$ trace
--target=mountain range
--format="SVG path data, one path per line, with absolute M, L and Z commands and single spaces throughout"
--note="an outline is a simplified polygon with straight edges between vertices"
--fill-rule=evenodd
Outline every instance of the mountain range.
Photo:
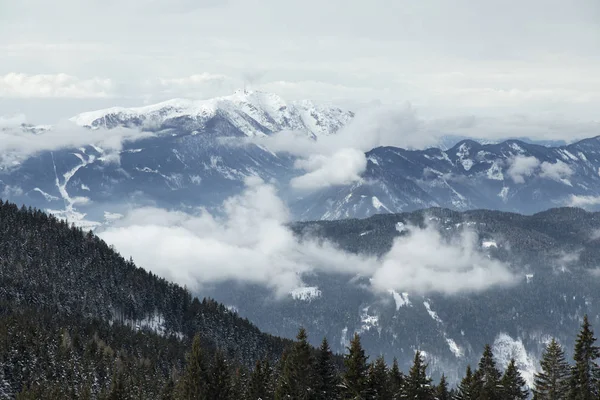
M 375 288 L 369 277 L 348 273 L 315 272 L 304 276 L 305 287 L 294 290 L 284 300 L 277 300 L 269 290 L 256 285 L 244 285 L 228 282 L 203 289 L 203 293 L 231 306 L 266 332 L 288 337 L 300 326 L 304 326 L 318 338 L 326 335 L 334 350 L 342 352 L 354 332 L 359 332 L 369 355 L 383 354 L 386 359 L 398 358 L 404 368 L 409 368 L 410 357 L 417 348 L 424 352 L 434 375 L 444 371 L 451 382 L 456 382 L 467 365 L 476 366 L 480 350 L 487 343 L 492 344 L 499 365 L 504 365 L 513 357 L 530 385 L 543 349 L 551 337 L 555 337 L 570 351 L 573 347 L 573 336 L 586 313 L 596 325 L 600 320 L 600 214 L 573 208 L 556 208 L 529 216 L 505 212 L 482 210 L 459 212 L 446 209 L 433 208 L 409 213 L 376 215 L 369 218 L 297 223 L 292 227 L 299 237 L 308 235 L 332 242 L 348 252 L 384 257 L 398 240 L 402 243 L 425 226 L 434 226 L 448 241 L 470 231 L 474 249 L 486 258 L 504 263 L 516 277 L 512 285 L 491 287 L 484 290 L 465 290 L 452 294 L 437 291 L 422 293 L 401 287 L 402 282 L 390 280 L 388 289 Z M 409 268 L 410 259 L 395 259 L 396 268 Z M 444 250 L 434 248 L 441 245 L 429 244 L 432 252 Z M 490 271 L 484 279 L 493 279 Z
M 245 177 L 255 175 L 276 183 L 296 220 L 307 220 L 367 217 L 374 214 L 410 211 L 425 207 L 444 207 L 457 210 L 485 208 L 524 213 L 532 213 L 563 205 L 580 205 L 593 208 L 599 205 L 600 139 L 594 138 L 555 147 L 517 140 L 483 144 L 479 141 L 446 136 L 438 148 L 411 150 L 392 147 L 378 147 L 366 152 L 367 165 L 359 181 L 302 193 L 290 187 L 289 181 L 302 173 L 296 167 L 297 157 L 285 152 L 276 152 L 251 139 L 271 136 L 276 133 L 286 135 L 299 134 L 312 140 L 334 135 L 352 123 L 355 113 L 335 107 L 318 105 L 309 101 L 287 102 L 277 95 L 259 92 L 239 91 L 233 95 L 204 101 L 174 100 L 137 108 L 113 108 L 80 114 L 71 119 L 72 124 L 83 127 L 80 135 L 95 131 L 135 130 L 143 133 L 129 138 L 117 145 L 98 142 L 81 146 L 39 151 L 21 158 L 5 153 L 0 160 L 0 192 L 3 198 L 47 209 L 83 226 L 92 228 L 108 222 L 127 211 L 131 205 L 150 204 L 168 208 L 185 209 L 198 207 L 217 208 L 224 199 L 242 190 Z M 21 134 L 42 137 L 50 131 L 64 128 L 24 126 Z

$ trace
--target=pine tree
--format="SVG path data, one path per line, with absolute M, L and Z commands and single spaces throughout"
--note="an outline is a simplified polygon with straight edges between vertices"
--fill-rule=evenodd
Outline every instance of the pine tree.
M 161 391 L 160 398 L 160 400 L 174 400 L 174 395 L 175 385 L 173 380 L 171 376 L 169 376 L 166 381 L 164 386 Z
M 231 376 L 229 366 L 226 361 L 222 352 L 217 350 L 215 353 L 213 362 L 210 369 L 208 382 L 207 399 L 213 400 L 228 399 L 231 387 Z
M 310 345 L 308 343 L 305 329 L 301 328 L 297 336 L 297 340 L 285 360 L 276 395 L 276 399 L 313 399 L 315 396 L 315 373 L 313 369 L 314 363 Z
M 368 396 L 370 399 L 385 400 L 391 400 L 392 398 L 388 377 L 388 371 L 383 356 L 379 356 L 376 361 L 369 366 L 368 381 Z
M 128 399 L 129 397 L 125 381 L 125 377 L 122 371 L 119 370 L 119 367 L 117 367 L 117 370 L 113 376 L 110 389 L 106 400 L 119 400 Z
M 402 398 L 403 393 L 402 393 L 404 385 L 404 377 L 403 373 L 399 370 L 398 362 L 395 357 L 392 364 L 392 367 L 389 372 L 389 377 L 390 389 L 391 395 L 393 400 L 397 400 Z
M 259 359 L 256 364 L 249 381 L 246 396 L 247 399 L 252 400 L 258 399 L 267 400 L 273 399 L 274 395 L 271 384 L 272 374 L 272 370 L 268 361 L 261 362 Z
M 478 369 L 473 375 L 473 395 L 475 399 L 482 400 L 501 400 L 501 384 L 500 386 L 501 373 L 496 367 L 492 351 L 490 346 L 486 345 L 481 359 L 479 363 Z
M 208 376 L 203 352 L 201 346 L 200 336 L 196 335 L 193 340 L 191 352 L 188 354 L 186 366 L 185 370 L 177 385 L 177 390 L 178 398 L 182 400 L 205 400 L 207 392 L 207 378 Z
M 570 372 L 570 368 L 565 358 L 565 355 L 561 345 L 553 338 L 544 351 L 541 362 L 541 372 L 535 374 L 534 389 L 533 391 L 535 400 L 566 400 L 568 395 L 569 387 L 568 383 Z
M 466 371 L 465 377 L 461 381 L 458 387 L 457 393 L 454 398 L 456 400 L 474 400 L 476 399 L 474 391 L 474 379 L 470 365 L 468 365 Z
M 333 358 L 333 354 L 325 337 L 319 349 L 315 365 L 316 383 L 315 391 L 316 399 L 321 400 L 333 400 L 338 398 L 339 394 L 339 377 Z
M 248 381 L 247 376 L 248 378 L 247 370 L 243 367 L 238 367 L 233 375 L 231 388 L 230 393 L 230 400 L 242 400 L 250 398 L 246 395 L 252 390 L 252 385 Z
M 526 383 L 516 367 L 515 360 L 511 359 L 506 369 L 501 381 L 502 389 L 502 400 L 527 400 L 529 397 L 529 391 L 526 387 Z
M 585 315 L 581 330 L 577 337 L 574 358 L 575 364 L 572 370 L 570 385 L 569 399 L 574 400 L 590 400 L 600 398 L 600 368 L 595 360 L 600 357 L 600 349 L 595 344 L 596 339 L 588 319 L 588 315 Z
M 449 391 L 448 384 L 446 378 L 444 374 L 442 374 L 439 384 L 437 385 L 436 392 L 435 396 L 436 400 L 451 400 L 451 396 Z
M 368 374 L 368 367 L 367 363 L 368 357 L 366 356 L 361 344 L 359 335 L 355 334 L 348 348 L 348 354 L 345 355 L 344 362 L 346 370 L 343 375 L 342 382 L 343 391 L 342 396 L 344 400 L 365 399 L 367 394 Z
M 432 386 L 432 380 L 427 375 L 427 364 L 425 363 L 420 351 L 416 351 L 413 364 L 405 381 L 404 396 L 409 399 L 430 400 L 435 400 L 435 392 Z

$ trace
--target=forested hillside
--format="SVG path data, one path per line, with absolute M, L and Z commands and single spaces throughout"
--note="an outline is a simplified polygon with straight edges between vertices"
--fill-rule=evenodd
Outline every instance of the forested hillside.
M 187 290 L 147 272 L 124 259 L 99 238 L 37 210 L 19 208 L 13 204 L 0 202 L 0 334 L 0 360 L 4 381 L 9 382 L 13 390 L 19 390 L 22 385 L 52 378 L 52 373 L 63 379 L 69 379 L 67 374 L 79 374 L 81 379 L 102 386 L 111 367 L 80 365 L 81 369 L 65 366 L 61 371 L 59 358 L 65 356 L 58 351 L 68 342 L 65 335 L 78 339 L 69 344 L 74 362 L 92 351 L 120 354 L 124 363 L 139 363 L 147 365 L 161 377 L 157 380 L 147 376 L 157 388 L 168 375 L 169 369 L 182 361 L 183 347 L 198 333 L 206 349 L 219 349 L 241 365 L 250 366 L 262 359 L 276 361 L 290 342 L 262 333 L 253 325 L 212 300 L 193 298 Z M 88 350 L 91 345 L 97 350 Z

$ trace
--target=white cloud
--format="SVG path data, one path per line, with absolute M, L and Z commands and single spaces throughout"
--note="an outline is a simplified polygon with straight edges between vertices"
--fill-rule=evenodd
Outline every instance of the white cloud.
M 306 159 L 297 160 L 295 164 L 296 168 L 304 169 L 307 173 L 301 176 L 291 179 L 290 183 L 293 188 L 304 190 L 312 190 L 319 189 L 331 186 L 344 185 L 360 180 L 360 175 L 366 170 L 367 162 L 364 152 L 350 148 L 344 148 L 337 151 L 330 156 L 318 155 L 313 155 Z
M 289 220 L 288 210 L 277 196 L 273 186 L 265 184 L 257 178 L 247 180 L 248 187 L 245 192 L 226 201 L 223 206 L 225 218 L 218 218 L 204 211 L 196 215 L 153 209 L 142 209 L 134 211 L 114 226 L 99 235 L 116 246 L 119 251 L 132 256 L 142 266 L 183 284 L 191 285 L 229 280 L 264 284 L 282 295 L 301 285 L 301 274 L 318 268 L 328 268 L 340 271 L 350 265 L 352 270 L 367 270 L 368 263 L 360 257 L 337 251 L 333 246 L 309 241 L 300 243 L 286 224 Z
M 451 240 L 443 238 L 436 228 L 429 226 L 424 229 L 412 228 L 409 236 L 396 239 L 389 253 L 384 256 L 382 263 L 373 275 L 372 284 L 377 288 L 381 290 L 391 289 L 422 293 L 436 292 L 446 294 L 455 294 L 459 292 L 470 292 L 481 291 L 497 285 L 510 285 L 515 283 L 515 275 L 500 261 L 490 259 L 478 251 L 478 241 L 476 235 L 470 231 L 466 231 Z
M 540 165 L 540 161 L 535 157 L 531 156 L 527 156 L 517 155 L 510 160 L 510 165 L 507 171 L 508 174 L 515 183 L 520 184 L 525 183 L 525 177 L 529 177 L 533 175 L 535 171 Z
M 223 205 L 224 216 L 218 217 L 203 210 L 195 215 L 152 208 L 137 209 L 99 234 L 126 256 L 132 256 L 139 265 L 176 282 L 196 288 L 205 284 L 230 280 L 262 284 L 273 289 L 278 295 L 284 295 L 294 288 L 302 287 L 302 274 L 323 271 L 339 273 L 349 276 L 356 274 L 373 278 L 373 290 L 386 292 L 390 289 L 400 289 L 413 292 L 454 294 L 459 292 L 484 290 L 493 286 L 513 283 L 513 277 L 506 266 L 480 254 L 473 234 L 466 233 L 454 241 L 445 240 L 432 226 L 425 229 L 413 227 L 410 234 L 396 240 L 391 251 L 381 259 L 347 253 L 326 241 L 316 240 L 309 236 L 297 238 L 288 227 L 289 213 L 274 187 L 255 178 L 250 178 L 244 193 L 226 200 Z
M 571 167 L 567 164 L 559 160 L 555 163 L 543 162 L 541 165 L 541 171 L 538 177 L 550 179 L 558 181 L 563 181 L 567 178 L 574 174 L 574 172 Z
M 600 206 L 600 196 L 586 195 L 571 195 L 567 201 L 567 205 L 574 207 L 588 208 L 589 207 Z
M 396 146 L 406 148 L 421 148 L 433 145 L 438 141 L 438 135 L 427 130 L 425 124 L 418 118 L 414 109 L 407 105 L 399 108 L 393 108 L 381 106 L 370 106 L 358 112 L 354 118 L 334 135 L 321 136 L 316 140 L 311 140 L 304 135 L 292 132 L 282 132 L 266 137 L 252 138 L 247 141 L 262 145 L 275 152 L 285 152 L 304 158 L 296 162 L 297 167 L 308 171 L 308 173 L 291 181 L 292 187 L 305 190 L 315 190 L 334 185 L 349 184 L 360 180 L 367 164 L 364 152 L 380 146 Z
M 44 74 L 30 75 L 22 73 L 9 73 L 0 77 L 0 97 L 31 98 L 102 98 L 109 97 L 113 94 L 114 88 L 113 82 L 109 79 L 104 79 L 95 77 L 90 79 L 83 79 L 62 73 L 58 74 Z
M 125 128 L 88 130 L 67 121 L 58 124 L 40 133 L 35 133 L 22 129 L 19 125 L 0 129 L 0 165 L 11 166 L 16 164 L 31 156 L 44 151 L 52 151 L 65 148 L 76 148 L 87 145 L 96 145 L 105 150 L 105 162 L 118 162 L 118 153 L 122 148 L 123 142 L 137 140 L 151 135 L 151 133 Z

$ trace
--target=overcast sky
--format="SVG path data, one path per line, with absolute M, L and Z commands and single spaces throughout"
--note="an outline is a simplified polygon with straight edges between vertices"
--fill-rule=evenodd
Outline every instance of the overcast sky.
M 411 103 L 422 117 L 445 118 L 463 116 L 502 118 L 519 113 L 530 120 L 559 121 L 565 128 L 596 130 L 600 103 L 600 2 L 596 0 L 358 0 L 54 0 L 0 0 L 0 115 L 23 113 L 34 123 L 50 122 L 82 111 L 114 105 L 138 105 L 174 97 L 206 98 L 229 93 L 246 83 L 252 88 L 276 92 L 288 100 L 306 98 L 356 107 L 373 102 L 397 104 Z

